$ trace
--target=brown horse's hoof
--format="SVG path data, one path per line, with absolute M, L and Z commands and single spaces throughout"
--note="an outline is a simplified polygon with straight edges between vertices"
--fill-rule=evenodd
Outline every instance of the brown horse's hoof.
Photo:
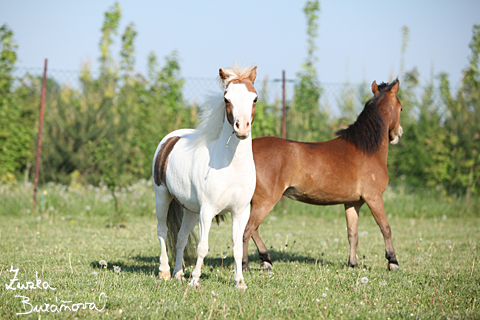
M 400 269 L 398 264 L 388 263 L 387 266 L 388 270 L 391 271 L 399 271 Z
M 260 268 L 265 270 L 269 270 L 269 271 L 273 269 L 273 265 L 266 261 L 264 261 L 260 264 Z
M 171 278 L 171 274 L 169 270 L 167 271 L 159 271 L 158 275 L 160 279 L 161 278 L 165 280 L 169 280 Z

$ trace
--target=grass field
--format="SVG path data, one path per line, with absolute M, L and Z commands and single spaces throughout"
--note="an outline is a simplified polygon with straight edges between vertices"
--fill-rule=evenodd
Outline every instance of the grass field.
M 73 186 L 69 188 L 51 184 L 44 187 L 43 214 L 31 211 L 31 185 L 0 186 L 0 319 L 38 318 L 83 319 L 219 319 L 224 318 L 255 319 L 302 318 L 329 319 L 475 319 L 479 318 L 480 277 L 478 249 L 480 245 L 480 201 L 410 194 L 389 190 L 384 195 L 401 272 L 387 272 L 383 240 L 380 231 L 367 208 L 362 208 L 359 224 L 359 269 L 347 269 L 348 244 L 344 214 L 341 207 L 315 207 L 287 201 L 285 211 L 278 207 L 260 227 L 261 234 L 271 252 L 274 265 L 273 272 L 260 270 L 258 256 L 252 241 L 249 250 L 252 271 L 244 273 L 248 289 L 244 291 L 234 290 L 230 219 L 218 227 L 213 226 L 210 233 L 210 250 L 203 267 L 200 288 L 189 287 L 186 282 L 164 281 L 157 278 L 160 249 L 156 235 L 156 219 L 153 213 L 154 201 L 149 182 L 142 182 L 118 192 L 121 212 L 114 214 L 112 198 L 104 188 Z M 34 307 L 46 309 L 50 312 L 35 312 Z M 187 267 L 186 274 L 187 279 L 194 267 Z M 100 259 L 107 262 L 106 268 L 99 264 Z M 103 311 L 90 310 L 93 304 Z M 16 268 L 18 281 L 13 281 Z

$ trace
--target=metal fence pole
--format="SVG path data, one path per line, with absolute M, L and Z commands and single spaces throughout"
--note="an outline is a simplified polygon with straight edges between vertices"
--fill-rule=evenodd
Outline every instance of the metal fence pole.
M 39 128 L 37 142 L 36 164 L 35 171 L 34 189 L 33 204 L 33 208 L 35 209 L 37 201 L 38 182 L 39 178 L 39 172 L 41 159 L 40 157 L 41 153 L 42 139 L 43 124 L 44 116 L 45 98 L 46 94 L 46 83 L 47 63 L 48 59 L 45 59 L 44 68 L 41 97 L 40 113 L 39 124 Z
M 285 70 L 283 70 L 282 73 L 282 138 L 286 140 L 286 79 Z M 282 208 L 285 208 L 285 198 L 282 194 Z
M 286 77 L 285 70 L 283 70 L 282 75 L 282 138 L 285 139 L 286 139 Z

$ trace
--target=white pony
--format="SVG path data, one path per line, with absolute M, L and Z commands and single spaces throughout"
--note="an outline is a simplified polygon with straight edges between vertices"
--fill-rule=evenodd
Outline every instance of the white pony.
M 183 279 L 183 263 L 184 251 L 189 241 L 189 235 L 199 220 L 199 240 L 196 265 L 191 275 L 190 285 L 198 285 L 203 261 L 208 251 L 208 234 L 214 217 L 231 211 L 232 223 L 233 252 L 235 263 L 235 273 L 234 278 L 237 288 L 246 289 L 242 272 L 242 244 L 244 230 L 250 215 L 250 203 L 255 189 L 256 175 L 252 151 L 251 127 L 254 117 L 257 94 L 253 85 L 256 77 L 256 67 L 241 70 L 237 67 L 218 70 L 224 94 L 210 97 L 201 108 L 200 121 L 196 129 L 182 129 L 173 132 L 164 137 L 158 146 L 153 161 L 153 180 L 156 199 L 157 232 L 161 247 L 159 276 L 167 280 L 171 277 L 166 248 L 173 249 L 177 231 L 181 220 L 181 226 L 176 243 L 176 257 L 174 273 L 175 279 Z M 183 219 L 181 219 L 181 207 L 183 207 Z

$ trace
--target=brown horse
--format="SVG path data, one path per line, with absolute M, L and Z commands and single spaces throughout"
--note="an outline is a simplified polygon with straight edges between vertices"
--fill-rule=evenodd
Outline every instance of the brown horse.
M 256 169 L 256 189 L 252 199 L 251 214 L 244 233 L 242 269 L 248 269 L 248 242 L 252 236 L 258 249 L 262 268 L 271 269 L 273 266 L 270 255 L 258 233 L 258 227 L 280 199 L 284 195 L 294 200 L 316 205 L 327 205 L 344 204 L 345 208 L 349 243 L 350 243 L 349 267 L 357 266 L 356 252 L 358 241 L 358 214 L 363 204 L 367 203 L 384 237 L 389 270 L 399 268 L 392 241 L 391 229 L 385 214 L 382 195 L 388 184 L 387 158 L 389 144 L 397 144 L 404 130 L 400 125 L 400 113 L 403 107 L 396 95 L 400 84 L 396 80 L 389 84 L 372 82 L 373 99 L 369 100 L 355 122 L 347 128 L 337 132 L 338 137 L 330 141 L 315 143 L 305 143 L 287 140 L 275 137 L 261 137 L 253 140 L 253 152 Z

